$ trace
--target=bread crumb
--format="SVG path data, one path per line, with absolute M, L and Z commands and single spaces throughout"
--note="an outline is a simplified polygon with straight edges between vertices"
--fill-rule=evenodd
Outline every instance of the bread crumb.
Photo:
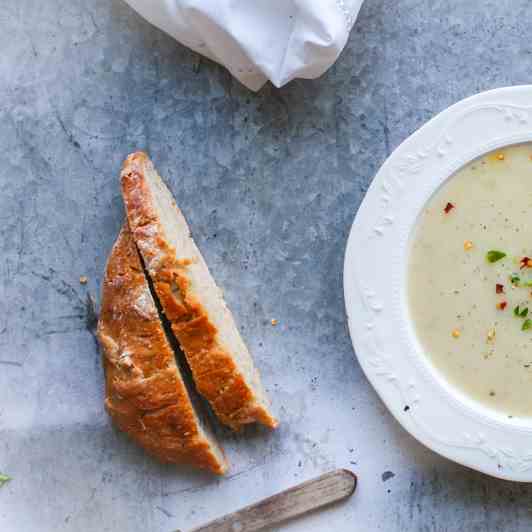
M 88 277 L 84 275 L 83 275 L 79 277 L 79 280 L 80 284 L 84 285 L 87 284 L 88 280 Z
M 502 153 L 498 153 L 496 157 L 497 159 L 502 161 L 503 160 L 505 159 L 505 155 Z
M 272 326 L 276 326 L 278 324 L 278 320 L 276 319 L 271 319 L 271 324 Z
M 494 328 L 492 328 L 488 331 L 487 336 L 487 343 L 492 342 L 494 341 L 496 336 L 496 332 Z
M 473 244 L 472 241 L 468 240 L 467 239 L 464 243 L 464 250 L 468 251 L 472 249 L 473 248 Z
M 453 338 L 459 338 L 461 334 L 460 330 L 458 329 L 454 329 L 451 334 Z

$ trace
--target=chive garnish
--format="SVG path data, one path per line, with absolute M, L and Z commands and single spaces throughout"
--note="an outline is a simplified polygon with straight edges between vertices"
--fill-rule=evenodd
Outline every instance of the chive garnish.
M 11 479 L 12 478 L 7 475 L 3 474 L 0 473 L 0 488 L 6 483 L 10 481 Z
M 519 285 L 520 281 L 520 277 L 518 275 L 514 274 L 513 273 L 510 277 L 510 282 L 515 285 Z
M 521 329 L 524 331 L 532 328 L 532 320 L 528 318 L 524 321 Z
M 496 250 L 491 250 L 487 252 L 486 257 L 487 261 L 491 263 L 494 263 L 500 260 L 505 257 L 506 257 L 506 253 Z
M 514 314 L 515 316 L 524 318 L 527 317 L 529 310 L 529 309 L 530 308 L 526 307 L 522 309 L 521 310 L 519 305 L 514 308 Z

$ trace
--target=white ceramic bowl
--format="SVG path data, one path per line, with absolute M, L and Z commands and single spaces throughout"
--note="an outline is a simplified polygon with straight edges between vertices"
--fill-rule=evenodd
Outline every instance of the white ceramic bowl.
M 402 143 L 385 162 L 377 174 L 358 212 L 349 237 L 344 266 L 344 290 L 350 333 L 358 359 L 369 380 L 394 416 L 418 440 L 438 453 L 454 461 L 496 477 L 521 481 L 532 481 L 532 419 L 511 419 L 476 402 L 449 384 L 430 362 L 416 336 L 407 305 L 407 270 L 410 238 L 420 211 L 439 186 L 463 165 L 485 153 L 510 144 L 532 141 L 532 86 L 518 86 L 489 91 L 461 101 L 439 114 Z

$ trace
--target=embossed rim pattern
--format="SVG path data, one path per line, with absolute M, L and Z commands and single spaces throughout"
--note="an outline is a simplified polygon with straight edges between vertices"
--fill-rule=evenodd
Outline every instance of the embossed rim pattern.
M 406 283 L 410 236 L 421 210 L 431 196 L 444 181 L 465 164 L 486 152 L 511 144 L 532 141 L 532 85 L 503 88 L 481 93 L 461 101 L 437 115 L 401 144 L 384 163 L 375 177 L 358 211 L 348 239 L 344 267 L 344 293 L 350 333 L 357 358 L 367 377 L 390 411 L 410 434 L 436 452 L 456 462 L 493 476 L 516 481 L 532 481 L 532 419 L 509 418 L 479 404 L 452 387 L 431 365 L 416 337 L 408 312 Z

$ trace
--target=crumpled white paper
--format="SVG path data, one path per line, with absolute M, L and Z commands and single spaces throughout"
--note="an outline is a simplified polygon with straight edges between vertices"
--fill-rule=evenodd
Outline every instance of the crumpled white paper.
M 295 78 L 314 78 L 320 76 L 336 61 L 346 42 L 363 0 L 125 0 L 141 15 L 185 45 L 199 53 L 226 66 L 231 73 L 251 90 L 258 90 L 269 79 L 278 88 Z

